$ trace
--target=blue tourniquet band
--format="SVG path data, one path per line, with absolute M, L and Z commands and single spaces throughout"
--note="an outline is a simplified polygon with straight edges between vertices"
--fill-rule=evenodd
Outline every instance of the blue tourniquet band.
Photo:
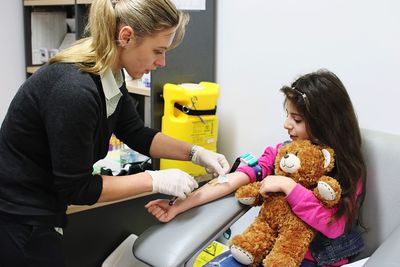
M 256 177 L 256 181 L 261 181 L 262 179 L 262 169 L 260 165 L 258 164 L 257 164 L 252 167 L 252 168 L 254 172 Z

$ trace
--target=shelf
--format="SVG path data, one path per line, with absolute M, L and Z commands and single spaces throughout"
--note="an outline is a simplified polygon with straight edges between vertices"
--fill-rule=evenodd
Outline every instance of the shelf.
M 73 5 L 75 4 L 75 0 L 24 0 L 24 6 L 47 6 L 66 5 Z M 92 2 L 92 0 L 77 0 L 76 3 L 79 4 L 91 4 Z
M 127 89 L 130 93 L 132 93 L 145 96 L 150 96 L 150 88 L 144 87 L 139 87 L 136 80 L 128 80 L 130 81 L 126 81 L 126 85 Z
M 137 81 L 135 80 L 129 80 L 131 81 L 126 81 L 126 85 L 127 89 L 130 93 L 132 93 L 145 96 L 150 96 L 150 88 L 138 86 Z M 32 74 L 36 72 L 41 66 L 30 66 L 28 67 L 27 68 L 27 72 L 28 74 Z
M 91 4 L 92 2 L 92 0 L 77 0 L 77 4 Z
M 64 5 L 73 5 L 75 4 L 75 0 L 24 0 L 24 6 L 47 6 Z M 88 1 L 80 0 L 83 2 L 90 2 L 92 1 Z
M 28 74 L 32 74 L 36 72 L 41 66 L 28 66 L 27 68 L 27 72 Z
M 137 198 L 148 195 L 152 194 L 154 193 L 148 192 L 150 193 L 145 193 L 141 194 L 131 197 L 125 198 L 120 200 L 107 202 L 98 203 L 91 205 L 72 205 L 68 206 L 67 212 L 65 213 L 70 214 L 87 210 L 98 208 L 100 207 L 109 205 Z

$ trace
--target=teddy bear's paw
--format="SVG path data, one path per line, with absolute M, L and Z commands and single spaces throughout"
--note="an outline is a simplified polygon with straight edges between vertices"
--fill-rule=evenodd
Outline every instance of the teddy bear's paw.
M 246 205 L 253 205 L 255 203 L 256 199 L 256 197 L 244 197 L 242 198 L 238 198 L 238 201 L 243 204 Z
M 321 197 L 325 200 L 331 201 L 335 199 L 336 195 L 335 191 L 333 189 L 328 183 L 321 181 L 317 183 L 319 184 L 318 185 L 317 188 Z
M 249 265 L 253 263 L 254 262 L 254 258 L 250 253 L 243 249 L 237 246 L 233 245 L 232 245 L 230 249 L 231 252 L 233 257 L 239 262 L 245 265 Z

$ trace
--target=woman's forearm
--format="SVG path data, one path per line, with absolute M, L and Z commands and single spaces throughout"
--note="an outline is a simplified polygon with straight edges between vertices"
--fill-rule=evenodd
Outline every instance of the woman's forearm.
M 152 179 L 150 175 L 145 172 L 132 175 L 120 176 L 102 176 L 103 180 L 103 188 L 100 196 L 97 202 L 105 202 L 119 200 L 125 198 L 134 196 L 139 194 L 148 192 L 152 192 Z
M 154 137 L 150 149 L 150 153 L 151 157 L 158 158 L 164 158 L 178 160 L 189 160 L 189 156 L 192 148 L 192 144 L 172 138 L 168 136 L 161 133 L 157 133 Z

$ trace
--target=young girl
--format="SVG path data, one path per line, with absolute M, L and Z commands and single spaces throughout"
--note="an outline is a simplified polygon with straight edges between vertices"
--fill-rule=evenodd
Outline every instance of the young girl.
M 360 209 L 365 195 L 366 169 L 361 150 L 361 135 L 356 116 L 349 96 L 344 86 L 335 74 L 325 69 L 299 77 L 291 86 L 285 86 L 280 90 L 285 96 L 284 106 L 287 114 L 284 126 L 291 140 L 302 139 L 308 139 L 317 144 L 327 145 L 335 149 L 335 167 L 329 175 L 335 177 L 341 185 L 342 189 L 341 203 L 337 206 L 332 208 L 324 207 L 318 200 L 311 191 L 287 177 L 273 175 L 275 157 L 282 144 L 271 147 L 267 147 L 258 162 L 263 174 L 258 178 L 254 167 L 244 166 L 228 176 L 228 182 L 216 185 L 206 184 L 194 192 L 186 200 L 180 200 L 171 207 L 166 200 L 156 200 L 148 203 L 145 208 L 161 222 L 167 222 L 171 220 L 178 214 L 190 208 L 216 199 L 232 192 L 242 185 L 262 179 L 261 195 L 266 196 L 271 192 L 284 192 L 287 196 L 287 201 L 296 215 L 316 230 L 318 233 L 304 259 L 301 266 L 339 266 L 348 262 L 348 258 L 359 252 L 363 247 L 363 243 L 358 233 L 355 229 L 358 223 Z M 350 248 L 344 245 L 353 244 Z

